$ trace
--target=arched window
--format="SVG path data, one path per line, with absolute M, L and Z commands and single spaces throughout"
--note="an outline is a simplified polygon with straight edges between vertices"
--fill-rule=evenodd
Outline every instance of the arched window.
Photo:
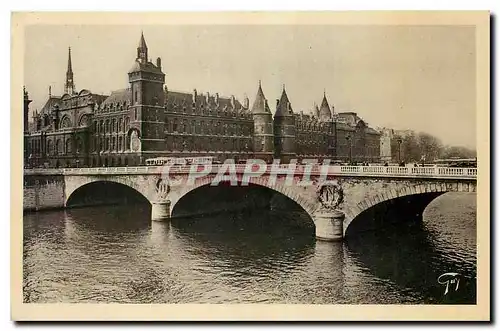
M 198 134 L 199 133 L 198 122 L 199 121 L 192 120 L 191 123 L 191 129 L 192 131 L 190 132 Z
M 128 131 L 128 130 L 130 126 L 130 121 L 129 117 L 126 117 L 125 120 L 125 130 L 123 131 Z
M 122 132 L 123 130 L 123 122 L 122 118 L 119 118 L 118 123 L 118 131 Z
M 137 109 L 134 109 L 134 120 L 137 120 L 138 118 L 138 114 Z
M 102 134 L 106 133 L 104 131 L 104 123 L 102 119 L 100 122 L 100 133 Z
M 66 116 L 64 117 L 63 118 L 61 122 L 60 127 L 61 128 L 70 128 L 72 126 L 71 123 L 70 119 Z
M 177 132 L 178 130 L 178 125 L 177 120 L 175 117 L 173 120 L 172 126 L 172 130 L 173 132 Z
M 113 118 L 112 121 L 112 132 L 115 133 L 116 131 L 116 119 Z
M 66 142 L 66 154 L 68 154 L 72 153 L 72 143 L 71 139 L 68 139 Z
M 204 125 L 205 125 L 204 121 L 201 121 L 200 124 L 200 133 L 203 134 L 204 134 Z
M 61 139 L 57 139 L 55 147 L 55 154 L 62 154 L 64 153 L 63 148 L 63 144 Z
M 83 146 L 81 138 L 77 137 L 76 140 L 76 153 L 80 153 L 82 151 L 83 147 Z
M 212 121 L 210 121 L 208 126 L 207 128 L 207 132 L 208 134 L 212 134 L 214 131 L 214 122 Z
M 48 140 L 46 146 L 46 153 L 49 155 L 51 155 L 53 152 L 52 148 L 53 150 L 52 141 L 50 140 Z
M 97 121 L 94 121 L 94 126 L 93 124 L 94 129 L 94 133 L 97 133 L 98 132 L 98 128 Z

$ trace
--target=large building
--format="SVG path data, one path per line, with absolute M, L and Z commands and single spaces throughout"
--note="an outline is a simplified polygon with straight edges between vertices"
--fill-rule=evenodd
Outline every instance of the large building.
M 252 105 L 247 97 L 242 103 L 233 96 L 224 98 L 217 93 L 180 92 L 167 89 L 160 57 L 153 63 L 148 60 L 148 47 L 142 34 L 135 59 L 128 73 L 129 87 L 104 95 L 95 94 L 86 89 L 76 90 L 73 74 L 70 48 L 68 55 L 68 63 L 64 94 L 60 96 L 51 95 L 50 87 L 47 101 L 41 110 L 35 112 L 32 123 L 25 122 L 25 167 L 81 167 L 139 165 L 145 164 L 145 160 L 160 156 L 214 156 L 220 161 L 230 158 L 240 161 L 252 158 L 260 158 L 269 161 L 278 158 L 285 162 L 295 158 L 333 159 L 348 162 L 380 162 L 380 133 L 370 127 L 354 112 L 335 113 L 324 93 L 320 108 L 316 107 L 308 114 L 294 112 L 284 86 L 273 116 L 260 82 Z M 28 118 L 29 97 L 25 90 L 24 97 L 24 117 Z

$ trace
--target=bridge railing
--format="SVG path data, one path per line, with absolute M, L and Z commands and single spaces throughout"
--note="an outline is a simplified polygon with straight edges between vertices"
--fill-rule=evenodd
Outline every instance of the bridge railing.
M 383 166 L 330 166 L 328 173 L 331 174 L 349 174 L 370 175 L 391 176 L 395 175 L 397 176 L 420 177 L 458 177 L 477 178 L 477 168 L 453 168 L 431 167 L 405 167 Z
M 389 177 L 394 176 L 402 177 L 427 178 L 460 178 L 475 179 L 477 176 L 477 168 L 453 168 L 431 167 L 405 167 L 383 166 L 340 166 L 336 165 L 327 167 L 328 175 L 349 175 Z M 161 166 L 139 166 L 135 167 L 111 167 L 87 168 L 35 169 L 24 169 L 24 175 L 90 175 L 123 174 L 159 174 L 163 173 L 165 169 Z M 168 173 L 177 174 L 188 174 L 191 170 L 191 166 L 187 165 L 171 166 Z M 277 171 L 271 171 L 273 166 L 269 165 L 265 173 L 285 173 L 289 169 L 288 165 L 282 165 L 273 168 Z M 320 166 L 313 166 L 311 173 L 313 175 L 320 175 L 326 170 Z M 235 169 L 237 173 L 243 173 L 246 168 L 246 164 L 236 164 Z M 306 167 L 302 165 L 298 165 L 294 173 L 300 175 L 305 171 Z M 217 173 L 220 169 L 221 165 L 213 165 L 211 169 L 211 173 Z M 203 168 L 198 168 L 199 172 Z

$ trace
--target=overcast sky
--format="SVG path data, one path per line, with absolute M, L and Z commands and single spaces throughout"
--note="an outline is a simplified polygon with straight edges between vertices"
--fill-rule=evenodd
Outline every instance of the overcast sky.
M 355 111 L 373 127 L 382 126 L 428 132 L 440 138 L 443 143 L 476 147 L 475 40 L 473 27 L 441 26 L 354 26 L 316 25 L 287 26 L 279 25 L 255 26 L 87 26 L 38 25 L 26 29 L 25 84 L 33 101 L 31 109 L 41 108 L 45 102 L 50 84 L 54 95 L 62 95 L 64 86 L 68 49 L 71 45 L 74 77 L 77 90 L 87 89 L 95 93 L 109 94 L 113 90 L 129 87 L 127 73 L 133 63 L 142 28 L 153 63 L 160 56 L 169 90 L 209 92 L 227 96 L 233 95 L 240 100 L 247 94 L 253 104 L 259 79 L 273 112 L 284 83 L 294 112 L 311 110 L 314 102 L 320 103 L 325 89 L 329 101 L 336 111 Z

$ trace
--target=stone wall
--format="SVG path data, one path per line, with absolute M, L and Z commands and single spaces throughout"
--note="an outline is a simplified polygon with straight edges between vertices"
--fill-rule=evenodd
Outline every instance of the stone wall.
M 48 209 L 60 208 L 64 207 L 65 196 L 64 191 L 65 185 L 63 176 L 57 175 L 52 176 L 27 176 L 24 178 L 23 197 L 23 211 L 32 211 Z

